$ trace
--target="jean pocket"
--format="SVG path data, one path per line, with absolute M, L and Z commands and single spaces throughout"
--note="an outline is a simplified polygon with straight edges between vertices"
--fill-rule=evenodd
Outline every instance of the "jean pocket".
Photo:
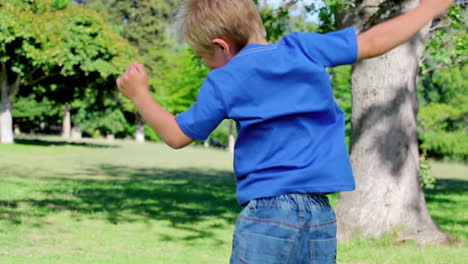
M 242 239 L 241 237 L 242 244 L 239 246 L 242 252 L 240 255 L 240 263 L 257 264 L 268 264 L 285 263 L 289 256 L 293 245 L 293 241 L 286 239 L 279 238 L 265 235 L 261 234 L 249 233 L 241 233 Z
M 316 264 L 329 264 L 335 263 L 336 259 L 337 241 L 335 237 L 330 239 L 324 239 L 310 240 L 310 249 L 311 263 Z

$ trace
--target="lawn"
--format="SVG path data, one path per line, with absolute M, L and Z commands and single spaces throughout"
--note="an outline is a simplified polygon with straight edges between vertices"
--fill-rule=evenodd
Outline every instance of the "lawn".
M 142 144 L 127 142 L 108 143 L 104 141 L 63 142 L 58 137 L 35 140 L 26 138 L 13 145 L 0 145 L 0 263 L 10 264 L 21 263 L 81 263 L 161 263 L 176 264 L 199 263 L 227 263 L 230 254 L 233 225 L 240 209 L 235 198 L 235 183 L 232 171 L 232 155 L 224 151 L 199 147 L 192 147 L 175 151 L 161 144 L 150 143 Z M 435 163 L 433 173 L 440 179 L 435 190 L 426 191 L 428 206 L 437 224 L 458 241 L 452 246 L 421 246 L 411 242 L 397 243 L 395 237 L 390 235 L 375 240 L 357 239 L 339 245 L 338 263 L 467 263 L 468 219 L 466 212 L 468 181 L 468 165 Z M 331 198 L 336 203 L 336 195 Z

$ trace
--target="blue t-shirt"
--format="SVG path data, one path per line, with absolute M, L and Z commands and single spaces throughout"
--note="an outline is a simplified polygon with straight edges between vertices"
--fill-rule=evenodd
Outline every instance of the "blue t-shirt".
M 237 196 L 239 203 L 243 204 L 253 199 L 291 193 L 324 193 L 353 190 L 355 185 L 345 141 L 345 122 L 344 114 L 335 101 L 333 96 L 330 78 L 326 68 L 346 64 L 351 64 L 357 61 L 357 38 L 353 27 L 325 34 L 311 33 L 293 33 L 284 37 L 277 43 L 265 45 L 253 44 L 246 46 L 226 65 L 210 72 L 199 92 L 197 102 L 187 111 L 176 116 L 176 120 L 184 133 L 195 140 L 205 140 L 224 118 L 236 120 L 238 135 L 234 155 L 234 169 L 237 180 Z

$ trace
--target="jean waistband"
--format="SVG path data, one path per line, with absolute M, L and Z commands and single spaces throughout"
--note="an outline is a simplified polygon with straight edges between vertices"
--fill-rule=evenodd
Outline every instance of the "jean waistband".
M 255 200 L 251 200 L 248 205 L 251 209 L 252 208 L 272 207 L 277 208 L 285 208 L 296 209 L 302 211 L 316 210 L 318 208 L 322 208 L 331 209 L 328 198 L 325 194 L 320 193 L 318 194 L 288 194 L 271 197 L 261 198 Z

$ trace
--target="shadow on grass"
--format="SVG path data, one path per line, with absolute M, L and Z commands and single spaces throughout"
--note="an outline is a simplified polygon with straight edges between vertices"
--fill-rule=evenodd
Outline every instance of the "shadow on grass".
M 0 200 L 0 220 L 9 221 L 10 223 L 17 224 L 21 224 L 21 217 L 19 217 L 19 215 L 17 211 L 18 206 L 18 202 L 14 201 L 6 201 Z
M 95 148 L 116 148 L 119 146 L 108 144 L 99 144 L 83 142 L 61 141 L 45 140 L 35 139 L 17 138 L 14 140 L 15 144 L 23 145 L 44 146 L 63 146 L 67 145 L 72 146 L 77 146 Z
M 457 196 L 461 196 L 465 195 L 468 191 L 468 181 L 456 179 L 438 179 L 436 185 L 435 189 L 425 189 L 424 191 L 426 198 L 426 202 L 447 203 L 453 203 L 458 202 L 451 199 L 444 198 L 441 196 L 448 197 Z
M 133 168 L 109 165 L 102 165 L 97 167 L 86 169 L 82 175 L 57 175 L 41 178 L 45 187 L 41 187 L 41 198 L 4 201 L 0 201 L 0 220 L 6 220 L 16 224 L 22 222 L 18 218 L 24 219 L 33 218 L 37 219 L 58 211 L 68 211 L 77 218 L 89 217 L 94 218 L 102 218 L 114 224 L 128 222 L 155 220 L 167 222 L 171 227 L 186 231 L 190 234 L 181 239 L 188 241 L 203 238 L 214 238 L 214 229 L 225 229 L 227 225 L 233 225 L 240 209 L 235 197 L 235 181 L 232 172 L 216 170 L 144 168 Z M 16 210 L 18 204 L 25 205 L 28 211 Z M 197 224 L 208 220 L 210 226 L 204 228 Z M 175 240 L 182 238 L 171 237 Z
M 468 192 L 468 181 L 456 179 L 438 179 L 435 189 L 426 189 L 425 192 L 426 201 L 431 208 L 431 215 L 436 224 L 442 227 L 455 226 L 459 226 L 464 227 L 468 226 L 468 220 L 463 216 L 466 209 L 466 204 L 463 203 L 463 198 Z M 462 228 L 461 230 L 457 230 L 457 236 L 468 238 L 468 229 Z

